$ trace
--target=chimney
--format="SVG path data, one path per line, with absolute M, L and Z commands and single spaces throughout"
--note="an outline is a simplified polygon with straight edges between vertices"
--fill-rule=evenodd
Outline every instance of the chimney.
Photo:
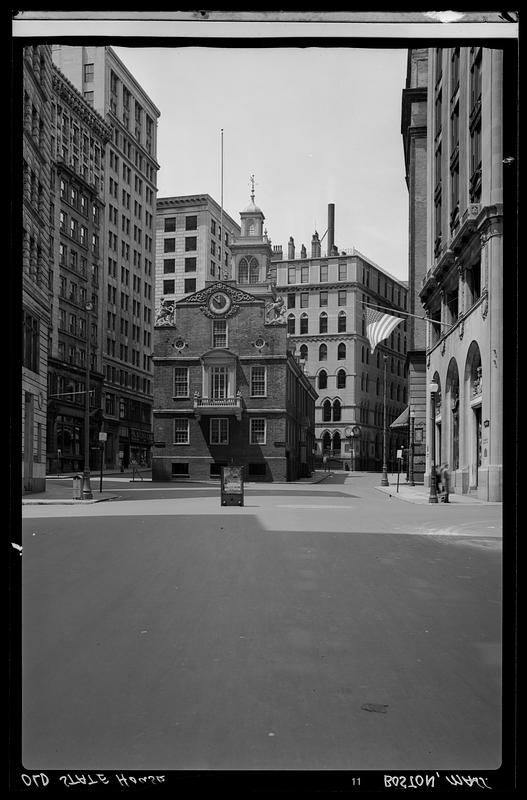
M 307 252 L 304 244 L 302 244 L 300 258 L 303 259 L 307 258 Z
M 328 234 L 327 249 L 328 255 L 332 255 L 334 246 L 334 221 L 335 207 L 333 203 L 328 204 Z
M 316 230 L 312 237 L 311 248 L 311 258 L 319 258 L 321 255 L 321 245 L 317 231 Z
M 271 260 L 274 261 L 282 261 L 283 259 L 283 255 L 282 246 L 280 245 L 274 245 L 272 249 L 272 255 Z
M 294 240 L 292 236 L 289 238 L 288 247 L 288 259 L 294 260 L 295 256 L 295 249 Z

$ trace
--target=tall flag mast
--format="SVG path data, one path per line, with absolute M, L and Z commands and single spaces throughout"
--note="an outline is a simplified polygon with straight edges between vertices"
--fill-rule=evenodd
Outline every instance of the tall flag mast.
M 220 261 L 219 278 L 221 279 L 223 269 L 224 257 L 224 247 L 225 237 L 223 229 L 223 129 L 221 129 L 221 197 L 220 201 L 221 205 L 220 216 Z

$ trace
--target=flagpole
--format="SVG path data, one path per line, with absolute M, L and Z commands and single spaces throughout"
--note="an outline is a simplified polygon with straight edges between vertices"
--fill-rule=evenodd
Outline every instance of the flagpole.
M 220 280 L 223 269 L 224 249 L 224 244 L 225 237 L 223 229 L 223 129 L 221 129 L 221 194 L 220 227 L 220 267 L 219 274 Z
M 386 372 L 387 356 L 383 353 L 384 366 L 383 389 L 383 461 L 381 486 L 389 486 L 389 483 L 387 473 L 387 459 L 386 436 Z

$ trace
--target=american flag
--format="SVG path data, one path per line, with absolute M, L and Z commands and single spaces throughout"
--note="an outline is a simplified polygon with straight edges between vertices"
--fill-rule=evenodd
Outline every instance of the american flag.
M 402 320 L 400 317 L 396 317 L 371 308 L 366 308 L 366 329 L 372 353 L 379 342 L 387 338 Z

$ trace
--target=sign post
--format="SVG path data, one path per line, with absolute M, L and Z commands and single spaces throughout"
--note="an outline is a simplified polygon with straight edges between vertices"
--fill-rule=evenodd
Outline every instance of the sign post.
M 400 477 L 401 465 L 403 454 L 403 450 L 402 448 L 397 450 L 398 471 L 397 476 L 397 492 L 399 492 L 399 483 Z
M 104 458 L 105 444 L 107 440 L 107 432 L 99 432 L 100 454 L 100 488 L 99 490 L 102 494 L 103 480 L 103 470 Z
M 244 489 L 243 466 L 236 466 L 232 465 L 222 467 L 221 480 L 221 505 L 235 505 L 244 506 Z

